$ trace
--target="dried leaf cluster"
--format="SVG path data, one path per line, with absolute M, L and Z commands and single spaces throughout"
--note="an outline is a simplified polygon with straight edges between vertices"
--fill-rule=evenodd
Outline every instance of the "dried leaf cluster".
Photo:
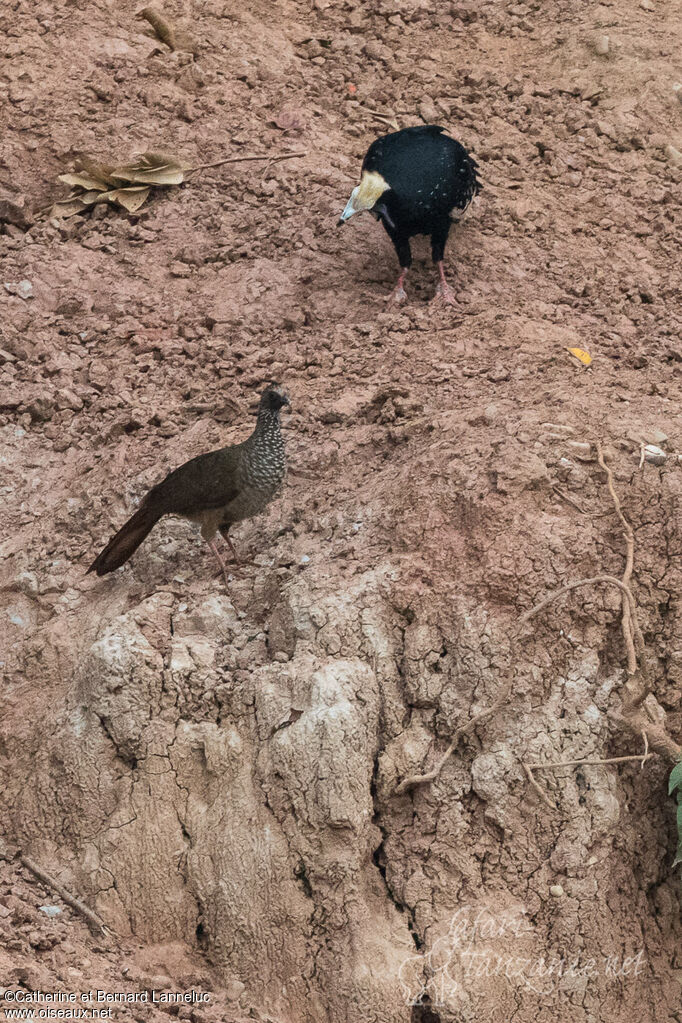
M 106 202 L 120 206 L 130 213 L 136 213 L 148 198 L 152 188 L 179 185 L 184 180 L 185 168 L 174 158 L 162 153 L 145 153 L 133 163 L 119 166 L 106 164 L 85 158 L 79 161 L 75 172 L 58 176 L 59 180 L 71 186 L 73 191 L 66 199 L 55 202 L 50 211 L 50 217 L 65 218 L 81 212 L 98 203 Z

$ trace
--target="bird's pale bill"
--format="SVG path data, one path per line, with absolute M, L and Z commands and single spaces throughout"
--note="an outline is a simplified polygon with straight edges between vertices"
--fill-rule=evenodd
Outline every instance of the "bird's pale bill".
M 354 188 L 346 205 L 340 217 L 339 224 L 344 223 L 355 213 L 371 210 L 385 191 L 390 187 L 381 174 L 373 171 L 365 171 L 362 175 L 360 184 Z

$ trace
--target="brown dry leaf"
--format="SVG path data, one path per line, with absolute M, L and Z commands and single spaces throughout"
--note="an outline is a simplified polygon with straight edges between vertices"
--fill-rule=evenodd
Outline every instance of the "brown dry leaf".
M 161 154 L 153 154 L 149 153 L 143 155 L 138 162 L 112 169 L 112 177 L 118 181 L 163 186 L 177 185 L 183 182 L 184 172 L 182 166 L 175 160 Z
M 89 190 L 105 191 L 109 185 L 86 174 L 77 174 L 68 174 L 60 175 L 58 179 L 59 180 L 74 187 L 78 187 Z
M 151 190 L 149 186 L 145 187 L 132 187 L 116 189 L 101 195 L 97 201 L 101 201 L 105 199 L 110 202 L 123 206 L 129 213 L 134 213 L 141 207 L 148 197 Z
M 144 162 L 144 165 L 150 167 L 159 167 L 171 164 L 183 170 L 186 169 L 186 165 L 182 163 L 172 154 L 165 151 L 153 152 L 150 151 L 143 154 L 140 158 L 140 162 Z
M 87 157 L 82 157 L 76 163 L 75 168 L 77 172 L 84 171 L 87 176 L 93 179 L 102 182 L 106 187 L 114 184 L 111 175 L 112 165 L 105 164 L 92 160 Z
M 88 191 L 79 193 L 74 197 L 86 205 L 90 205 L 99 201 L 105 197 L 108 193 L 97 190 L 90 190 Z
M 177 48 L 177 41 L 174 27 L 163 17 L 159 11 L 152 7 L 147 7 L 137 13 L 137 17 L 144 19 L 151 25 L 158 39 L 166 44 L 174 52 Z
M 182 51 L 196 54 L 200 51 L 197 42 L 186 32 L 177 28 L 163 15 L 155 7 L 146 7 L 136 15 L 147 21 L 152 27 L 157 38 L 168 46 L 173 51 Z
M 68 198 L 57 202 L 49 209 L 48 214 L 50 218 L 66 219 L 75 215 L 83 211 L 86 207 L 80 198 Z

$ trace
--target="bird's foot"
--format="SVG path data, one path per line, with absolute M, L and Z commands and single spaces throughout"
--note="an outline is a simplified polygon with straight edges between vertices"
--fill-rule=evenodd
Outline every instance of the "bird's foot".
M 213 579 L 223 579 L 226 587 L 229 591 L 229 586 L 230 582 L 243 578 L 243 573 L 233 568 L 234 569 L 228 570 L 227 567 L 224 571 L 220 569 L 214 573 Z
M 408 298 L 404 289 L 404 283 L 408 270 L 405 267 L 401 272 L 395 287 L 391 293 L 386 298 L 387 303 L 401 304 Z
M 447 281 L 441 280 L 438 284 L 433 298 L 431 303 L 438 304 L 442 303 L 454 306 L 458 305 L 458 301 L 453 290 Z
M 390 294 L 386 296 L 386 300 L 387 304 L 395 304 L 399 305 L 406 301 L 407 295 L 404 289 L 399 282 Z
M 229 527 L 221 526 L 220 525 L 219 530 L 223 538 L 229 546 L 235 563 L 239 563 L 240 559 L 235 548 L 231 538 L 229 535 Z

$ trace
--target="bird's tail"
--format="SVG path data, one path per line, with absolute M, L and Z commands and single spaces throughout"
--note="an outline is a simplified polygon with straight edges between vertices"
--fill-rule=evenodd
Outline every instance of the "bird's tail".
M 125 563 L 140 545 L 162 515 L 144 505 L 132 516 L 114 536 L 89 567 L 88 572 L 95 571 L 98 576 L 102 576 L 116 569 Z

